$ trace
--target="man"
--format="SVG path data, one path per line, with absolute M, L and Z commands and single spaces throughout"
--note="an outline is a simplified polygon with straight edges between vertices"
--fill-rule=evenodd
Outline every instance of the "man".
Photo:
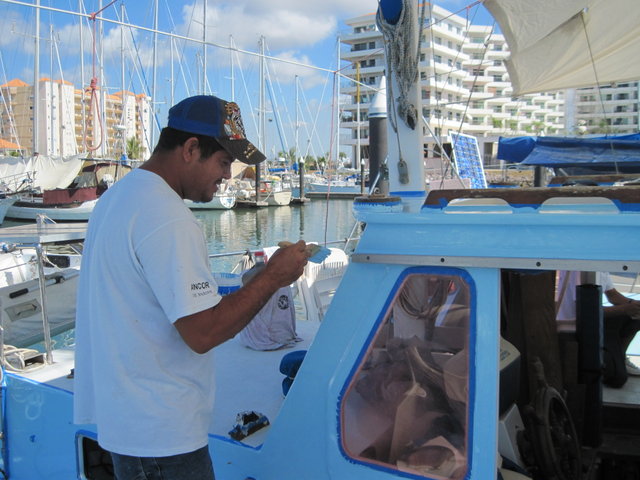
M 603 306 L 603 333 L 604 363 L 603 382 L 611 387 L 618 388 L 625 384 L 629 375 L 640 376 L 640 370 L 625 353 L 640 327 L 640 302 L 626 297 L 615 288 L 609 273 L 605 272 L 596 272 L 596 283 L 600 285 L 610 305 Z M 576 286 L 580 284 L 580 272 L 574 271 L 559 271 L 556 284 L 557 288 L 556 297 L 557 311 L 556 318 L 559 322 L 568 321 L 575 321 L 576 311 Z
M 267 266 L 240 290 L 222 298 L 211 274 L 203 232 L 182 199 L 209 202 L 223 179 L 230 178 L 230 166 L 234 159 L 256 165 L 265 157 L 246 139 L 238 106 L 213 96 L 196 96 L 185 99 L 170 109 L 168 122 L 149 160 L 106 191 L 96 206 L 88 225 L 77 302 L 74 422 L 96 424 L 99 444 L 112 455 L 116 479 L 214 479 L 213 470 L 207 446 L 214 394 L 213 348 L 237 334 L 279 288 L 290 284 L 301 275 L 308 260 L 304 240 L 281 249 L 272 256 Z

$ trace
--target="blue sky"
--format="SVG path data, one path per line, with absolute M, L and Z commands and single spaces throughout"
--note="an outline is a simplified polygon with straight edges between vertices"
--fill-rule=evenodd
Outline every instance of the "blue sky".
M 304 143 L 313 155 L 323 154 L 330 149 L 333 76 L 324 70 L 336 70 L 337 34 L 348 31 L 343 20 L 376 11 L 377 0 L 325 0 L 315 3 L 297 0 L 208 0 L 206 8 L 207 41 L 227 47 L 232 40 L 238 49 L 257 53 L 260 36 L 265 37 L 265 48 L 268 55 L 320 68 L 312 69 L 289 63 L 267 61 L 271 94 L 267 95 L 267 114 L 266 151 L 268 155 L 294 145 L 293 127 L 296 116 L 300 125 L 299 151 Z M 85 13 L 97 12 L 101 4 L 97 0 L 40 0 L 41 10 L 40 76 L 66 79 L 78 87 L 89 82 L 94 69 L 111 94 L 122 89 L 122 53 L 124 49 L 125 89 L 138 93 L 151 92 L 153 87 L 153 34 L 147 31 L 126 29 L 123 44 L 119 27 L 113 23 L 103 22 L 102 44 L 96 42 L 96 55 L 93 55 L 93 23 L 98 30 L 101 23 L 84 20 L 84 78 L 80 66 L 80 21 L 78 17 L 48 9 L 78 12 L 83 4 Z M 203 39 L 204 1 L 158 0 L 158 30 L 181 36 L 173 42 L 175 54 L 171 56 L 171 42 L 167 36 L 158 35 L 156 55 L 155 107 L 160 128 L 164 126 L 171 101 L 202 92 L 202 48 L 181 38 Z M 257 127 L 258 95 L 259 66 L 256 55 L 230 54 L 228 49 L 209 47 L 206 54 L 207 74 L 206 92 L 228 99 L 233 95 L 243 111 L 248 135 L 255 138 Z M 33 8 L 0 0 L 0 55 L 0 83 L 17 77 L 32 84 L 34 65 L 35 12 Z M 109 6 L 109 0 L 102 0 L 102 17 L 118 21 L 124 13 L 125 22 L 152 29 L 154 24 L 154 0 L 119 0 Z M 484 7 L 474 6 L 468 12 L 474 23 L 491 24 L 491 19 Z M 436 4 L 457 13 L 472 1 L 447 0 Z M 99 68 L 100 51 L 104 68 Z M 294 105 L 297 91 L 298 108 Z

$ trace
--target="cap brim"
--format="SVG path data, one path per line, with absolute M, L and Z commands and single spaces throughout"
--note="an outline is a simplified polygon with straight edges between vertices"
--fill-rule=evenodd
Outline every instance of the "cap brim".
M 252 143 L 245 139 L 232 139 L 218 138 L 216 139 L 225 150 L 235 159 L 248 164 L 255 165 L 265 160 L 266 156 L 255 147 Z

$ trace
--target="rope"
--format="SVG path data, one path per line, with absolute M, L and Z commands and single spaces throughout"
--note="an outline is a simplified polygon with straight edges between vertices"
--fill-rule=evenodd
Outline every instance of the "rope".
M 419 72 L 418 63 L 419 65 L 420 48 L 416 49 L 415 55 L 410 55 L 415 33 L 415 27 L 417 20 L 408 0 L 403 0 L 403 5 L 399 20 L 395 25 L 388 24 L 382 14 L 381 9 L 377 11 L 376 21 L 379 29 L 382 33 L 385 40 L 385 53 L 391 73 L 395 73 L 399 90 L 400 90 L 397 100 L 398 104 L 397 113 L 412 130 L 416 128 L 419 119 L 416 106 L 410 103 L 407 97 L 410 89 L 417 80 Z M 397 132 L 397 124 L 392 115 L 388 115 L 393 127 Z M 390 92 L 390 98 L 395 101 L 391 83 L 387 87 Z M 421 20 L 418 38 L 419 43 L 423 25 Z
M 583 10 L 580 15 L 590 58 L 593 70 L 601 106 L 605 123 L 606 135 L 608 137 L 611 130 L 607 122 L 608 118 L 604 103 L 601 86 L 597 71 L 590 40 L 587 29 L 585 19 L 585 11 Z M 618 162 L 613 162 L 617 173 L 619 173 Z M 613 153 L 614 149 L 613 142 L 610 140 L 610 149 Z
M 10 345 L 4 345 L 4 358 L 1 366 L 7 371 L 19 373 L 22 373 L 34 370 L 44 366 L 44 362 L 37 362 L 27 363 L 32 359 L 42 354 L 37 350 L 25 348 L 20 348 Z
M 100 102 L 97 94 L 98 86 L 98 78 L 96 74 L 96 60 L 97 56 L 96 47 L 96 22 L 97 15 L 115 3 L 118 0 L 113 0 L 101 9 L 89 15 L 89 20 L 93 22 L 92 27 L 92 76 L 89 87 L 85 91 L 90 92 L 90 112 L 95 105 L 95 111 L 97 116 L 100 129 L 100 142 L 95 146 L 87 147 L 89 151 L 95 151 L 99 149 L 103 143 L 104 133 L 104 127 L 101 117 Z M 85 142 L 87 139 L 85 136 Z

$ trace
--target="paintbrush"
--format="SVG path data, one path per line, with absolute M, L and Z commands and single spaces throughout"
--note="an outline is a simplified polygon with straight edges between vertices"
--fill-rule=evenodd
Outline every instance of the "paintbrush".
M 306 246 L 307 253 L 309 257 L 307 261 L 314 263 L 321 263 L 331 254 L 331 250 L 327 247 L 312 243 L 308 243 Z M 286 241 L 282 241 L 278 243 L 278 246 L 282 248 L 292 245 L 292 242 Z

